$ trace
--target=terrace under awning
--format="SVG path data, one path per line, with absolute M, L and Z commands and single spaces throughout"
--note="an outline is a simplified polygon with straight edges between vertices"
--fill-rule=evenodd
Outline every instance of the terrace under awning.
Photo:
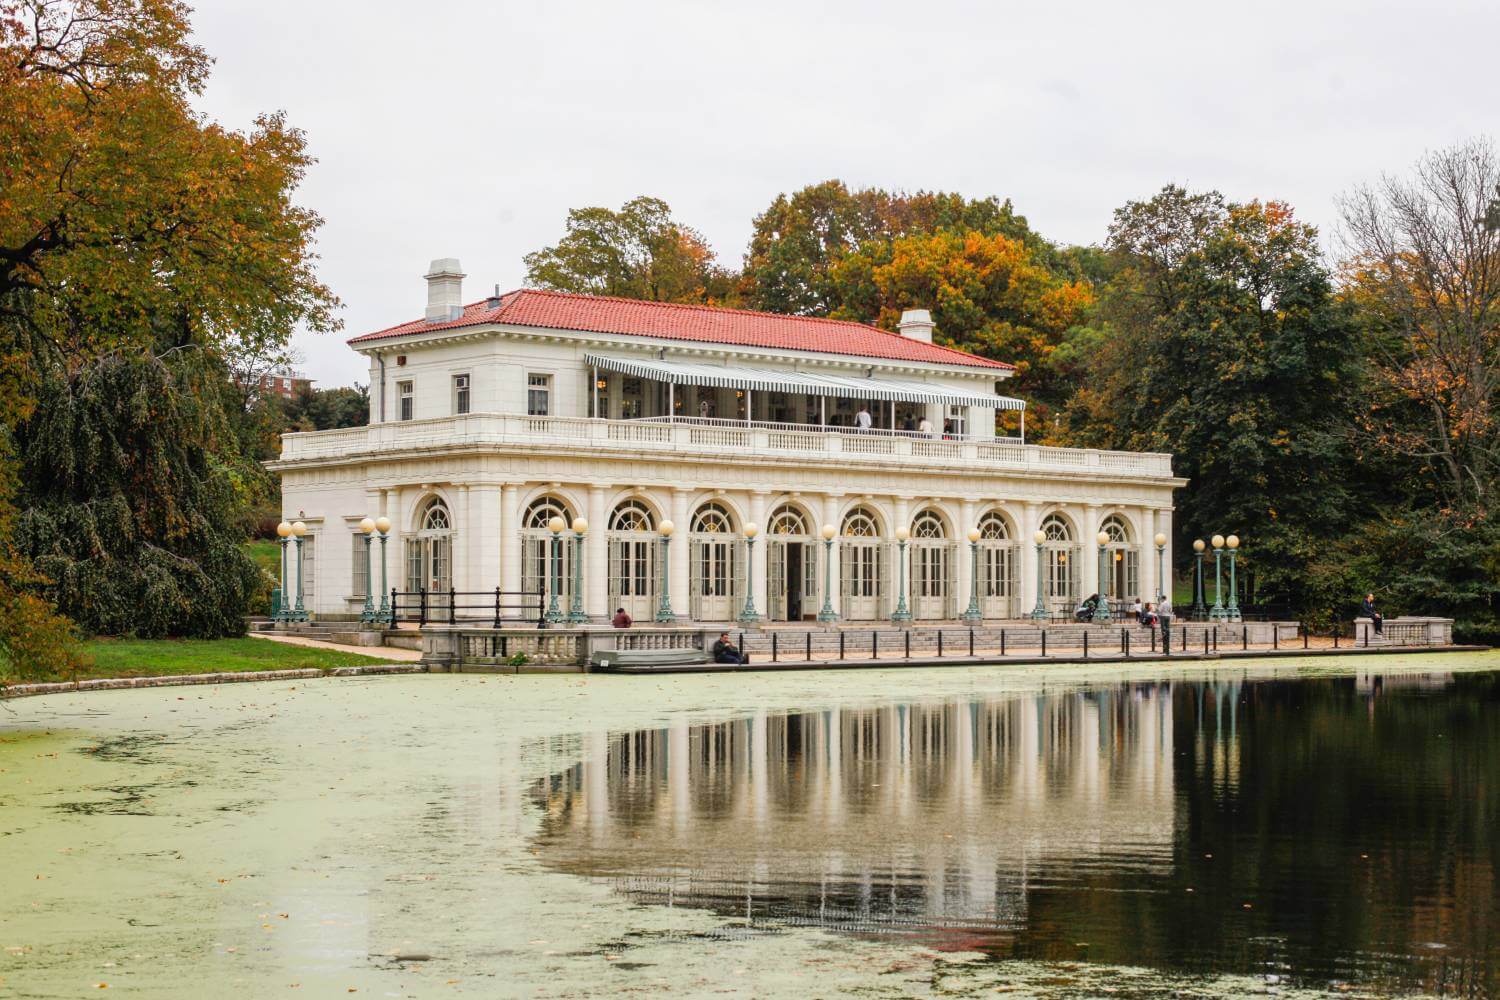
M 696 385 L 758 391 L 786 392 L 854 399 L 985 407 L 1003 410 L 1025 410 L 1025 401 L 1000 395 L 967 392 L 923 382 L 882 377 L 859 378 L 825 373 L 702 364 L 689 362 L 617 357 L 585 353 L 585 362 L 599 369 L 676 385 Z

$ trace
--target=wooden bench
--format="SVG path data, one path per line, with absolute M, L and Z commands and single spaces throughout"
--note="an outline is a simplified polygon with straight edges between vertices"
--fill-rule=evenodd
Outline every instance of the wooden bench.
M 703 649 L 683 649 L 596 650 L 591 653 L 588 664 L 592 670 L 609 671 L 625 668 L 632 670 L 664 669 L 669 670 L 709 663 L 709 657 Z

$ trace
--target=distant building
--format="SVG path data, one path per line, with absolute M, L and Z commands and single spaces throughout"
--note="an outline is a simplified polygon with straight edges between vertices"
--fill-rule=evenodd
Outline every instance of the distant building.
M 261 375 L 256 384 L 257 393 L 261 395 L 274 395 L 289 400 L 304 391 L 310 391 L 314 380 L 294 374 Z

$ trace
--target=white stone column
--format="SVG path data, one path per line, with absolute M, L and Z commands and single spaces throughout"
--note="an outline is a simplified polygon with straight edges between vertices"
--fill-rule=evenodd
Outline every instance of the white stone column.
M 1035 609 L 1037 601 L 1038 573 L 1036 548 L 1034 536 L 1040 525 L 1040 504 L 1036 502 L 1025 502 L 1020 520 L 1019 585 L 1021 589 L 1018 612 L 1023 618 Z
M 407 590 L 405 550 L 405 537 L 406 533 L 404 501 L 405 488 L 398 486 L 385 491 L 385 514 L 392 523 L 392 528 L 388 535 L 388 556 L 389 588 L 399 591 Z
M 956 558 L 957 566 L 957 589 L 954 604 L 959 615 L 968 607 L 974 582 L 973 573 L 973 555 L 968 537 L 969 531 L 977 526 L 977 502 L 972 499 L 966 498 L 961 501 L 960 523 L 956 526 L 957 536 Z M 983 408 L 970 408 L 977 411 Z
M 840 527 L 839 518 L 839 508 L 843 494 L 831 494 L 824 495 L 823 514 L 820 522 L 814 529 L 820 550 L 827 555 L 827 565 L 820 567 L 821 571 L 819 583 L 821 588 L 826 580 L 830 594 L 822 595 L 835 611 L 842 617 L 840 597 L 840 587 L 841 575 L 839 538 L 837 534 L 831 547 L 824 542 L 821 533 L 824 525 L 832 525 L 837 532 Z M 820 611 L 826 602 L 820 600 L 818 607 Z
M 1085 598 L 1100 591 L 1099 566 L 1099 550 L 1096 539 L 1101 521 L 1101 504 L 1089 504 L 1085 507 L 1081 521 L 1083 532 L 1081 556 L 1083 560 L 1080 575 L 1082 594 L 1079 596 Z
M 753 583 L 752 591 L 757 612 L 764 619 L 769 614 L 768 567 L 768 553 L 769 541 L 766 519 L 769 493 L 765 491 L 755 491 L 749 497 L 749 520 L 760 528 L 750 561 Z
M 614 610 L 607 606 L 608 596 L 608 585 L 607 485 L 595 484 L 589 488 L 587 515 L 589 530 L 584 543 L 584 609 L 592 621 L 609 621 Z
M 522 570 L 520 536 L 522 511 L 518 507 L 518 484 L 506 483 L 501 486 L 499 529 L 499 573 L 502 589 L 510 593 L 509 601 L 517 601 L 516 593 L 521 590 L 523 577 Z
M 1154 536 L 1160 529 L 1156 527 L 1156 511 L 1149 507 L 1141 507 L 1139 521 L 1141 533 L 1141 561 L 1139 581 L 1141 603 L 1155 602 L 1158 593 L 1157 582 L 1157 552 Z
M 465 489 L 464 520 L 465 527 L 460 537 L 460 545 L 466 552 L 466 589 L 477 592 L 492 591 L 501 585 L 501 561 L 500 552 L 503 520 L 502 491 L 498 485 L 486 484 Z M 467 603 L 478 603 L 473 598 Z M 478 613 L 471 609 L 470 614 Z
M 477 537 L 472 511 L 470 488 L 467 484 L 459 484 L 455 486 L 457 506 L 458 542 L 451 554 L 453 560 L 452 587 L 455 591 L 472 591 L 478 589 L 473 583 L 472 571 L 473 559 L 473 545 Z M 474 603 L 461 600 L 457 603 Z
M 689 621 L 691 616 L 689 576 L 691 557 L 689 537 L 689 509 L 690 490 L 686 488 L 673 488 L 670 518 L 674 521 L 674 532 L 670 546 L 670 570 L 669 591 L 672 608 L 679 621 Z

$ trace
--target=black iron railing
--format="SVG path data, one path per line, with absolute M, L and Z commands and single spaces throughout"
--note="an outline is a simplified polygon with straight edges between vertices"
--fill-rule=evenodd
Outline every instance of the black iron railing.
M 469 591 L 443 590 L 391 591 L 390 602 L 392 622 L 415 622 L 420 625 L 435 623 L 455 624 L 460 621 L 489 621 L 495 629 L 507 623 L 539 628 L 547 628 L 545 591 L 505 591 L 497 588 L 491 591 Z

